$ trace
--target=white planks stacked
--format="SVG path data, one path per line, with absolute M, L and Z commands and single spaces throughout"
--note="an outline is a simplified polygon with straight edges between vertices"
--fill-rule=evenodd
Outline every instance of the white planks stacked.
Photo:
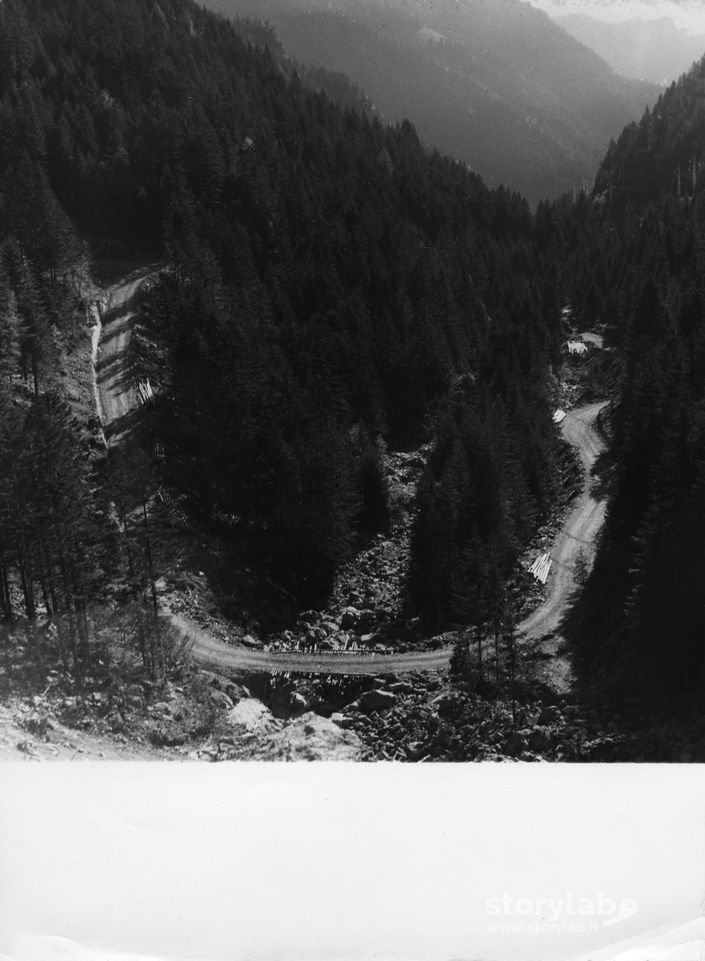
M 541 583 L 545 585 L 549 575 L 552 564 L 552 560 L 549 553 L 546 552 L 540 555 L 529 568 L 529 572 Z
M 154 401 L 154 392 L 148 379 L 138 383 L 137 387 L 141 403 L 144 405 Z

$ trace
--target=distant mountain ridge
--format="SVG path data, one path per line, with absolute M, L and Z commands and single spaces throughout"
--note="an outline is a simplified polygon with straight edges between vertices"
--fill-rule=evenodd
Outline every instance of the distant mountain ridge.
M 394 122 L 408 116 L 425 143 L 467 163 L 492 185 L 501 183 L 524 194 L 531 202 L 558 195 L 591 180 L 607 143 L 629 122 L 637 119 L 658 91 L 654 86 L 618 77 L 605 62 L 550 21 L 548 16 L 519 0 L 475 0 L 471 2 L 438 4 L 417 0 L 357 0 L 353 3 L 323 0 L 208 0 L 209 6 L 227 15 L 259 17 L 272 23 L 287 53 L 306 63 L 343 73 L 359 84 L 385 118 Z
M 668 18 L 630 20 L 618 23 L 605 22 L 583 14 L 573 13 L 556 17 L 556 22 L 575 38 L 596 52 L 617 72 L 624 76 L 656 83 L 669 83 L 677 78 L 705 53 L 705 34 L 692 35 Z
M 668 18 L 679 28 L 693 35 L 705 32 L 705 7 L 700 0 L 618 0 L 551 0 L 528 0 L 533 6 L 548 13 L 552 18 L 574 14 L 584 15 L 603 22 L 620 23 L 632 20 L 657 20 Z

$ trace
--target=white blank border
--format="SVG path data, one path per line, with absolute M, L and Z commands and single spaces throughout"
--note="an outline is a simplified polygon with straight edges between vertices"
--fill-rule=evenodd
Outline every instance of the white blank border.
M 705 771 L 698 766 L 428 765 L 104 764 L 5 765 L 0 770 L 0 950 L 23 961 L 54 961 L 48 946 L 33 954 L 19 937 L 60 937 L 97 950 L 99 960 L 128 952 L 154 957 L 224 959 L 231 961 L 374 959 L 569 959 L 662 925 L 674 925 L 699 915 L 705 894 Z M 621 924 L 590 933 L 514 934 L 489 930 L 486 900 L 508 893 L 513 897 L 633 898 L 639 902 L 639 913 Z

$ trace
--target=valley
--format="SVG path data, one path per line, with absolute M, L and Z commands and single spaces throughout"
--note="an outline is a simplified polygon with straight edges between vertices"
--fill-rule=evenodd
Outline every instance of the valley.
M 478 0 L 465 4 L 436 4 L 413 0 L 290 3 L 282 0 L 209 0 L 209 7 L 227 16 L 265 19 L 273 25 L 289 56 L 302 63 L 346 74 L 364 89 L 374 107 L 386 122 L 412 120 L 424 144 L 467 164 L 490 185 L 520 191 L 532 204 L 577 189 L 591 179 L 607 143 L 656 96 L 657 88 L 641 80 L 628 80 L 616 74 L 594 53 L 529 5 L 497 0 Z
M 33 758 L 95 752 L 198 759 L 591 760 L 700 759 L 705 748 L 698 712 L 702 503 L 703 333 L 700 112 L 703 60 L 663 93 L 622 80 L 524 3 L 456 9 L 394 0 L 360 6 L 357 21 L 339 6 L 269 5 L 274 25 L 215 16 L 187 0 L 166 0 L 153 10 L 135 0 L 119 11 L 85 1 L 4 0 L 0 15 L 7 58 L 0 65 L 1 200 L 0 251 L 0 614 L 2 621 L 3 752 Z M 497 135 L 484 180 L 443 136 L 441 73 L 470 110 L 467 144 L 479 150 L 487 122 Z M 383 97 L 413 90 L 408 69 L 425 90 L 436 133 Z M 562 148 L 595 177 L 578 188 Z M 335 51 L 342 36 L 346 55 L 369 54 L 359 75 Z M 498 159 L 524 157 L 525 183 Z M 384 32 L 364 40 L 383 12 Z M 335 55 L 322 65 L 311 44 Z M 532 134 L 510 118 L 524 111 Z M 388 70 L 403 53 L 406 72 Z
M 591 554 L 604 517 L 604 501 L 596 499 L 590 490 L 590 472 L 604 445 L 596 428 L 597 419 L 606 401 L 570 410 L 560 425 L 565 440 L 578 451 L 585 473 L 585 488 L 566 520 L 550 551 L 554 567 L 547 585 L 547 597 L 540 606 L 517 626 L 517 633 L 528 642 L 541 642 L 546 634 L 554 638 L 575 587 L 573 572 L 577 555 L 582 551 Z M 218 641 L 185 615 L 167 613 L 168 618 L 185 635 L 193 640 L 192 654 L 199 662 L 212 667 L 242 671 L 342 675 L 374 675 L 447 669 L 454 648 L 450 646 L 437 650 L 402 653 L 346 653 L 344 647 L 316 654 L 270 651 L 254 651 Z M 113 445 L 120 442 L 122 423 L 139 408 L 134 380 L 130 377 L 129 350 L 134 312 L 130 307 L 143 279 L 154 275 L 146 268 L 108 288 L 106 298 L 108 306 L 99 344 L 97 375 L 100 391 L 103 429 Z M 110 378 L 101 378 L 100 371 L 108 365 L 111 371 Z

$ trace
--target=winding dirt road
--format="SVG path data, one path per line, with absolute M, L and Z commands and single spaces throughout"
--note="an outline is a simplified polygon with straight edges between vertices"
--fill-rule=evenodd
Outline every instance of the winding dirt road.
M 586 487 L 573 508 L 551 551 L 553 565 L 547 583 L 547 596 L 544 602 L 517 627 L 521 643 L 537 642 L 549 638 L 540 648 L 555 661 L 551 669 L 544 672 L 558 689 L 565 690 L 568 686 L 569 664 L 560 658 L 560 639 L 554 636 L 575 586 L 574 567 L 576 559 L 581 550 L 589 558 L 597 535 L 604 520 L 605 502 L 595 498 L 589 488 L 589 473 L 604 445 L 596 427 L 596 419 L 606 402 L 602 402 L 575 409 L 568 413 L 561 426 L 565 439 L 578 449 L 586 472 Z M 448 668 L 453 648 L 447 647 L 433 651 L 369 656 L 354 654 L 284 654 L 233 647 L 215 639 L 192 621 L 181 615 L 173 615 L 171 621 L 194 640 L 193 654 L 202 663 L 225 668 L 264 672 L 272 671 L 353 675 L 417 672 Z
M 550 552 L 553 563 L 547 584 L 548 593 L 545 601 L 519 625 L 519 631 L 525 639 L 536 639 L 556 631 L 565 610 L 566 602 L 575 588 L 574 571 L 576 559 L 582 550 L 586 560 L 591 556 L 594 543 L 605 517 L 605 502 L 594 497 L 590 489 L 590 473 L 597 458 L 604 448 L 604 444 L 596 428 L 597 417 L 607 403 L 601 402 L 575 409 L 567 414 L 561 425 L 564 438 L 579 451 L 586 475 L 585 488 L 573 508 L 562 530 L 556 539 Z
M 575 585 L 574 570 L 576 560 L 581 550 L 589 557 L 605 515 L 605 502 L 594 497 L 589 484 L 590 471 L 605 445 L 596 428 L 597 418 L 606 401 L 578 408 L 568 413 L 560 426 L 565 439 L 579 451 L 586 473 L 585 487 L 550 551 L 553 563 L 547 584 L 547 599 L 518 626 L 520 641 L 528 645 L 538 645 L 545 655 L 559 661 L 561 641 L 556 632 Z M 445 669 L 449 664 L 453 648 L 447 647 L 432 651 L 385 655 L 273 653 L 229 645 L 215 638 L 186 616 L 172 613 L 169 618 L 183 633 L 193 639 L 193 656 L 203 664 L 223 668 L 267 673 L 276 672 L 318 673 L 350 675 L 416 672 Z M 128 349 L 135 313 L 135 296 L 140 286 L 155 268 L 146 268 L 123 279 L 108 290 L 108 307 L 105 313 L 97 351 L 96 376 L 100 415 L 108 442 L 114 444 L 130 430 L 130 417 L 140 405 L 136 387 L 130 376 Z M 565 661 L 549 672 L 559 688 L 568 687 L 569 664 Z
M 443 669 L 448 666 L 452 649 L 445 648 L 434 651 L 387 655 L 381 654 L 364 655 L 351 653 L 338 655 L 323 654 L 271 653 L 227 645 L 213 637 L 184 615 L 173 613 L 170 617 L 173 624 L 195 642 L 191 653 L 202 664 L 220 668 L 264 673 L 283 672 L 350 675 L 420 672 Z

